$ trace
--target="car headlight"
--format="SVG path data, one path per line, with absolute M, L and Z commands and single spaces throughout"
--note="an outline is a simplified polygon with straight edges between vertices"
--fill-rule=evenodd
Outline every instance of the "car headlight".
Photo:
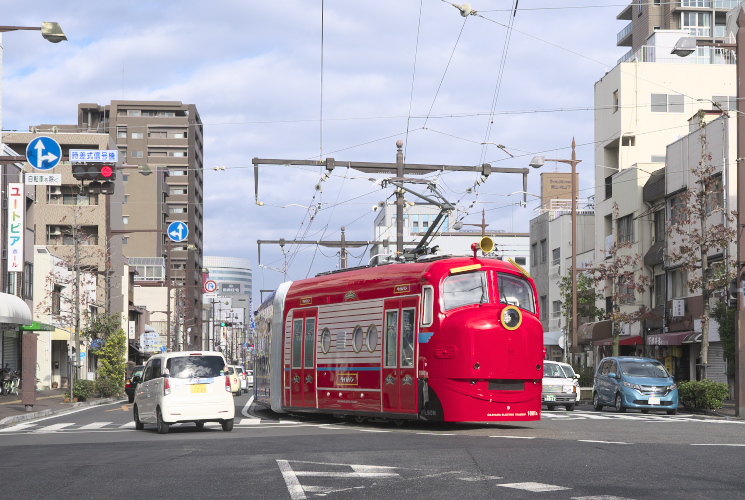
M 501 318 L 502 323 L 506 329 L 510 330 L 514 330 L 518 328 L 521 324 L 522 320 L 522 315 L 520 311 L 517 307 L 513 306 L 508 306 L 502 311 Z
M 567 385 L 562 387 L 562 392 L 566 393 L 570 393 L 573 392 L 574 386 L 571 386 Z
M 677 384 L 673 384 L 669 386 L 668 385 L 667 390 L 671 391 L 677 389 Z
M 642 390 L 641 386 L 637 384 L 635 384 L 628 382 L 623 382 L 623 385 L 629 388 L 636 389 L 634 390 L 640 391 Z

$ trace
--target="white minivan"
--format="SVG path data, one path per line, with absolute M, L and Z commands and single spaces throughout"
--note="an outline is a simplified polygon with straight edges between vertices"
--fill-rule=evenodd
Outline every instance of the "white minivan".
M 557 406 L 564 406 L 567 411 L 573 411 L 580 398 L 579 375 L 575 373 L 571 366 L 566 363 L 545 360 L 544 363 L 544 369 L 542 395 L 542 402 L 546 407 L 548 411 L 552 410 Z
M 227 364 L 221 352 L 203 351 L 199 352 L 186 351 L 159 354 L 152 356 L 147 363 L 136 389 L 133 411 L 136 430 L 144 429 L 144 424 L 155 424 L 159 433 L 163 434 L 168 433 L 170 424 L 185 422 L 194 422 L 199 430 L 209 421 L 220 422 L 224 431 L 231 431 L 234 423 L 235 403 L 232 396 L 230 379 L 227 373 Z

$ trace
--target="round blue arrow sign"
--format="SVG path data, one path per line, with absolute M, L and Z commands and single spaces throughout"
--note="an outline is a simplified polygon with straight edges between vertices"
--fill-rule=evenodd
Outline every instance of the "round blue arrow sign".
M 61 148 L 58 142 L 50 137 L 41 136 L 32 140 L 28 145 L 26 149 L 26 153 L 27 161 L 35 168 L 41 170 L 50 170 L 56 166 L 60 161 L 62 155 Z
M 184 222 L 176 221 L 169 224 L 168 229 L 168 235 L 171 240 L 176 242 L 180 242 L 184 241 L 187 237 L 189 232 L 188 227 Z

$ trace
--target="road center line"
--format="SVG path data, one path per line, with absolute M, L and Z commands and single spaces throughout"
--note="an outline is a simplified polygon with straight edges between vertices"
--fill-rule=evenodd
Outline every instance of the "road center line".
M 577 440 L 580 442 L 594 443 L 607 444 L 619 444 L 624 445 L 631 444 L 633 443 L 619 442 L 604 441 L 598 440 Z

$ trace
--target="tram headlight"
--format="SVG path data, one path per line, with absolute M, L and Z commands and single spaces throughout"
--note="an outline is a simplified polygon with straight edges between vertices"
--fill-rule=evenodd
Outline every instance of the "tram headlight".
M 520 310 L 515 306 L 508 306 L 504 308 L 501 314 L 501 321 L 504 327 L 509 330 L 515 330 L 521 325 L 522 321 L 522 314 Z

